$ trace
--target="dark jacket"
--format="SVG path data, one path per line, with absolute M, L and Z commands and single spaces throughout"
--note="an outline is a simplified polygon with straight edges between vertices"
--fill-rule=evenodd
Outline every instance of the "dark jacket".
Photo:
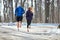
M 26 19 L 28 20 L 32 20 L 33 16 L 33 15 L 32 11 L 28 10 L 26 13 Z
M 23 15 L 25 11 L 24 10 L 21 6 L 20 6 L 16 8 L 15 11 L 15 16 L 22 16 Z

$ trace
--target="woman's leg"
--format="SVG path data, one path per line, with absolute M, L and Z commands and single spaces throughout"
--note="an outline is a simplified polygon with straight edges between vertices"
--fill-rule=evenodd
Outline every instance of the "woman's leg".
M 29 23 L 29 28 L 31 28 L 31 19 Z
M 27 20 L 27 30 L 29 33 L 29 25 L 31 24 L 31 20 Z
M 27 22 L 27 28 L 29 28 L 29 24 L 30 24 L 28 19 Z
M 28 29 L 31 23 L 31 20 L 27 20 L 27 27 Z

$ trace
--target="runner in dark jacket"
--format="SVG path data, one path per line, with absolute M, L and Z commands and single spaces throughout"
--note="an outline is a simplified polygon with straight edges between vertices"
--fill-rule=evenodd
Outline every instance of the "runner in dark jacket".
M 27 30 L 29 33 L 29 27 L 31 23 L 33 16 L 33 12 L 31 11 L 32 9 L 33 8 L 29 7 L 26 13 L 26 17 L 27 23 Z

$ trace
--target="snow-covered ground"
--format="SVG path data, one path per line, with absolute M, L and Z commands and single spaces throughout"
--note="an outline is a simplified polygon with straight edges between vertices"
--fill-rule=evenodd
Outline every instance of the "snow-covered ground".
M 60 29 L 57 29 L 57 28 L 59 24 L 53 24 L 47 23 L 49 24 L 45 23 L 39 23 L 41 24 L 37 23 L 38 24 L 32 23 L 31 26 L 30 32 L 27 32 L 26 29 L 26 23 L 22 23 L 22 26 L 19 31 L 17 30 L 16 23 L 0 23 L 0 40 L 60 40 Z
M 31 23 L 31 26 L 38 26 L 36 27 L 40 26 L 45 27 L 45 26 L 50 27 L 48 26 L 52 27 L 56 27 L 60 24 L 56 23 Z M 16 21 L 15 23 L 9 22 L 11 23 L 0 23 L 0 25 L 4 25 L 11 26 L 16 26 Z M 26 23 L 22 23 L 23 26 L 26 26 L 28 24 Z
M 31 29 L 35 29 L 35 30 L 39 29 L 40 31 L 43 30 L 47 32 L 56 33 L 60 33 L 60 30 L 59 32 L 60 29 L 58 29 L 57 28 L 59 24 L 47 23 L 32 23 L 31 25 Z M 10 28 L 16 29 L 16 23 L 0 23 L 0 26 Z M 26 25 L 26 23 L 22 23 L 22 26 L 25 30 L 26 28 L 27 23 Z

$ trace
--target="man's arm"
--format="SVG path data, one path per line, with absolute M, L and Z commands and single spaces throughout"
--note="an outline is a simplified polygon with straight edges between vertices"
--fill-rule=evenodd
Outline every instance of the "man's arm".
M 25 11 L 22 7 L 22 12 L 24 15 Z
M 17 13 L 17 7 L 15 10 L 15 17 Z

